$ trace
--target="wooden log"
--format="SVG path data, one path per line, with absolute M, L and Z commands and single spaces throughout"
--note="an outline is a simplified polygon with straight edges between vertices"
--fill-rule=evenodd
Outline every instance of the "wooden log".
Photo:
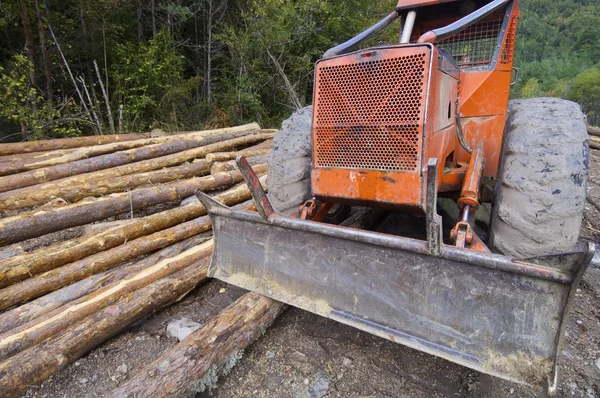
M 0 177 L 0 192 L 4 192 L 19 188 L 30 186 L 72 176 L 110 168 L 164 156 L 188 150 L 217 142 L 240 137 L 251 133 L 244 131 L 198 137 L 191 140 L 176 140 L 98 156 L 57 165 L 6 176 Z
M 183 134 L 137 140 L 79 148 L 75 150 L 55 151 L 47 153 L 43 157 L 24 159 L 20 159 L 7 163 L 0 164 L 0 176 L 53 166 L 76 161 L 110 153 L 125 151 L 136 148 L 172 142 L 189 141 L 190 143 L 189 148 L 194 147 L 203 142 L 207 137 L 215 135 L 224 136 L 228 133 L 245 132 L 260 130 L 260 126 L 255 123 L 229 128 L 191 132 Z
M 174 274 L 161 279 L 131 293 L 116 303 L 105 308 L 41 343 L 19 353 L 0 363 L 0 396 L 7 398 L 16 397 L 32 386 L 38 384 L 76 360 L 101 343 L 120 333 L 132 324 L 160 309 L 181 299 L 202 282 L 206 280 L 206 274 L 208 266 L 208 259 L 203 259 Z
M 67 149 L 54 151 L 44 152 L 35 152 L 18 154 L 1 156 L 0 159 L 0 168 L 4 169 L 8 169 L 12 163 L 27 161 L 28 162 L 41 161 L 45 161 L 57 157 L 61 154 L 69 153 L 78 150 L 77 148 L 73 149 Z
M 148 188 L 139 189 L 129 192 L 113 194 L 105 197 L 91 199 L 68 205 L 42 211 L 35 210 L 9 217 L 0 220 L 0 244 L 11 244 L 68 228 L 87 224 L 132 211 L 168 202 L 179 201 L 194 194 L 196 190 L 210 191 L 226 187 L 242 181 L 243 177 L 239 171 L 232 171 L 180 181 Z M 259 174 L 266 172 L 267 165 L 257 165 L 254 170 Z M 5 286 L 2 282 L 7 275 L 0 271 L 0 287 Z
M 146 138 L 146 134 L 120 134 L 116 135 L 111 135 L 93 136 L 45 140 L 27 142 L 13 143 L 6 143 L 0 144 L 0 155 L 6 155 L 22 153 L 47 151 L 59 149 L 84 147 L 85 146 L 100 145 L 109 143 L 136 140 Z
M 220 173 L 233 171 L 238 170 L 237 165 L 235 160 L 230 160 L 223 162 L 216 162 L 211 165 L 210 171 L 211 175 L 217 175 Z M 256 156 L 248 157 L 247 159 L 250 165 L 254 166 L 262 164 L 266 164 L 268 157 L 267 155 Z
M 256 133 L 243 137 L 224 141 L 182 152 L 153 159 L 138 162 L 57 180 L 52 182 L 18 189 L 0 194 L 0 203 L 5 204 L 13 202 L 19 202 L 15 208 L 23 208 L 37 205 L 58 197 L 71 195 L 76 196 L 78 191 L 88 189 L 90 181 L 97 181 L 96 186 L 110 186 L 110 181 L 128 175 L 150 171 L 180 164 L 196 158 L 203 158 L 210 153 L 245 146 L 272 138 L 274 133 Z M 210 163 L 204 163 L 208 168 Z
M 588 133 L 591 137 L 592 136 L 600 137 L 600 127 L 588 125 L 587 127 Z
M 238 155 L 242 155 L 246 157 L 251 157 L 256 156 L 265 155 L 269 154 L 272 150 L 272 140 L 267 140 L 260 144 L 240 151 L 235 151 L 221 152 L 211 153 L 205 156 L 207 161 L 212 162 L 234 160 Z
M 284 304 L 255 293 L 247 293 L 210 320 L 202 327 L 190 335 L 183 341 L 167 351 L 156 360 L 136 374 L 136 375 L 110 394 L 112 398 L 133 397 L 172 397 L 191 396 L 197 392 L 197 383 L 209 372 L 219 371 L 232 356 L 238 354 L 259 338 L 285 308 Z
M 21 245 L 17 244 L 9 246 L 0 249 L 0 260 L 4 260 L 13 257 L 24 254 L 25 252 L 22 247 Z
M 10 273 L 12 277 L 18 279 L 20 275 L 32 273 L 32 275 L 51 270 L 65 264 L 74 262 L 97 253 L 114 248 L 128 241 L 160 231 L 196 218 L 205 215 L 206 211 L 200 203 L 194 202 L 188 205 L 165 211 L 141 218 L 122 226 L 118 226 L 102 232 L 92 237 L 82 237 L 52 245 L 21 256 L 16 256 L 2 262 L 1 266 L 4 273 Z M 226 205 L 232 205 L 244 202 L 251 197 L 250 191 L 245 184 L 241 184 L 214 197 L 217 200 Z M 265 186 L 266 176 L 262 176 L 261 181 Z M 157 250 L 160 246 L 155 246 Z
M 597 150 L 599 150 L 600 148 L 600 143 L 590 140 L 589 144 L 590 148 Z
M 65 329 L 75 322 L 80 320 L 115 302 L 124 296 L 147 285 L 182 269 L 188 265 L 198 261 L 212 253 L 213 239 L 187 250 L 173 257 L 165 259 L 110 286 L 100 289 L 63 306 L 41 317 L 21 326 L 16 329 L 0 335 L 0 362 L 11 356 L 28 348 Z
M 104 287 L 109 286 L 161 261 L 166 258 L 174 256 L 191 247 L 202 243 L 208 239 L 212 233 L 208 232 L 196 235 L 190 238 L 172 244 L 157 252 L 131 264 L 126 264 L 92 276 L 54 291 L 37 299 L 0 314 L 0 333 L 5 333 L 33 320 L 85 295 Z
M 51 191 L 56 191 L 56 188 L 61 189 L 60 195 L 60 199 L 70 202 L 76 202 L 89 197 L 96 197 L 113 193 L 126 191 L 142 185 L 157 184 L 210 174 L 210 163 L 203 160 L 198 162 L 188 163 L 182 165 L 149 172 L 127 175 L 117 178 L 113 178 L 85 181 L 76 186 L 70 187 L 51 187 Z M 5 211 L 22 209 L 42 205 L 47 202 L 49 197 L 45 193 L 46 189 L 40 189 L 32 195 L 28 195 L 24 193 L 13 194 L 15 191 L 0 193 L 0 210 Z

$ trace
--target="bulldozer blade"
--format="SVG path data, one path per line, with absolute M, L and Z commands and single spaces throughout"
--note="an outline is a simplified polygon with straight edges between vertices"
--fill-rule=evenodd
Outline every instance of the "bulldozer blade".
M 443 245 L 437 255 L 430 252 L 425 241 L 315 222 L 284 217 L 271 212 L 265 214 L 231 209 L 199 193 L 212 218 L 215 243 L 209 276 L 335 320 L 362 330 L 491 375 L 534 386 L 546 385 L 551 394 L 556 388 L 556 362 L 571 298 L 594 253 L 593 243 L 589 243 L 573 252 L 524 260 Z

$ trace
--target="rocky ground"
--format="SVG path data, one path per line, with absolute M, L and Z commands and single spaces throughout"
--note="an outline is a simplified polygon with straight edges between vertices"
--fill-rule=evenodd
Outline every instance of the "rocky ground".
M 543 397 L 545 392 L 495 378 L 362 332 L 335 322 L 297 309 L 291 308 L 280 317 L 258 342 L 252 345 L 229 374 L 221 376 L 217 383 L 197 393 L 197 397 L 490 397 Z M 202 323 L 240 296 L 244 291 L 213 280 L 177 304 L 134 326 L 124 333 L 96 349 L 38 387 L 32 387 L 26 397 L 101 397 L 126 380 L 168 348 L 177 343 L 177 338 L 166 336 L 166 328 L 169 322 L 183 318 Z M 589 269 L 577 293 L 568 322 L 566 339 L 560 357 L 560 397 L 600 397 L 600 269 Z M 592 151 L 588 200 L 581 237 L 600 243 L 600 151 Z

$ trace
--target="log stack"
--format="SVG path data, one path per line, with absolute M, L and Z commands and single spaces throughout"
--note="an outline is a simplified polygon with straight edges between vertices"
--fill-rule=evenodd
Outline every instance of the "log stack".
M 229 162 L 241 153 L 253 159 L 253 167 L 264 183 L 267 171 L 265 157 L 272 148 L 271 140 L 276 131 L 263 129 L 254 123 L 225 129 L 189 132 L 159 137 L 137 134 L 42 141 L 20 144 L 0 144 L 0 333 L 0 397 L 19 396 L 138 321 L 181 299 L 207 279 L 206 274 L 213 243 L 210 233 L 211 225 L 204 208 L 197 200 L 184 200 L 200 189 L 226 205 L 252 208 L 251 196 L 239 171 Z M 204 373 L 208 368 L 221 366 L 229 352 L 242 349 L 258 337 L 283 309 L 283 304 L 249 293 L 227 309 L 179 346 L 163 355 L 173 359 L 173 370 L 167 378 L 188 375 L 177 382 L 178 387 L 169 391 L 170 396 L 184 394 L 189 383 L 189 371 Z M 193 346 L 212 353 L 193 369 L 188 360 L 177 362 L 178 352 Z M 121 386 L 121 390 L 138 391 L 145 380 L 137 379 L 130 385 Z M 215 333 L 231 337 L 214 344 Z

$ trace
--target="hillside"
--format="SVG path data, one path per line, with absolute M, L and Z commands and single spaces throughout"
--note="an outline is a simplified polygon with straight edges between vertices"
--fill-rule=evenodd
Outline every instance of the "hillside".
M 520 71 L 520 82 L 513 90 L 512 96 L 516 98 L 542 96 L 555 96 L 572 99 L 582 104 L 588 116 L 588 120 L 592 125 L 600 122 L 600 2 L 593 0 L 522 0 L 521 5 L 522 15 L 520 19 L 515 62 Z
M 327 49 L 361 31 L 388 13 L 395 4 L 393 0 L 328 0 L 283 1 L 279 0 L 153 0 L 149 1 L 101 0 L 93 2 L 78 0 L 17 0 L 0 3 L 0 139 L 12 141 L 129 131 L 141 131 L 158 128 L 168 131 L 217 127 L 255 120 L 267 127 L 276 127 L 296 108 L 310 103 L 312 96 L 312 71 L 314 63 Z M 596 0 L 522 0 L 516 63 L 520 70 L 520 83 L 513 88 L 513 97 L 556 96 L 572 99 L 582 103 L 591 123 L 600 124 L 600 41 L 600 3 Z M 390 42 L 398 33 L 391 28 L 370 43 Z

